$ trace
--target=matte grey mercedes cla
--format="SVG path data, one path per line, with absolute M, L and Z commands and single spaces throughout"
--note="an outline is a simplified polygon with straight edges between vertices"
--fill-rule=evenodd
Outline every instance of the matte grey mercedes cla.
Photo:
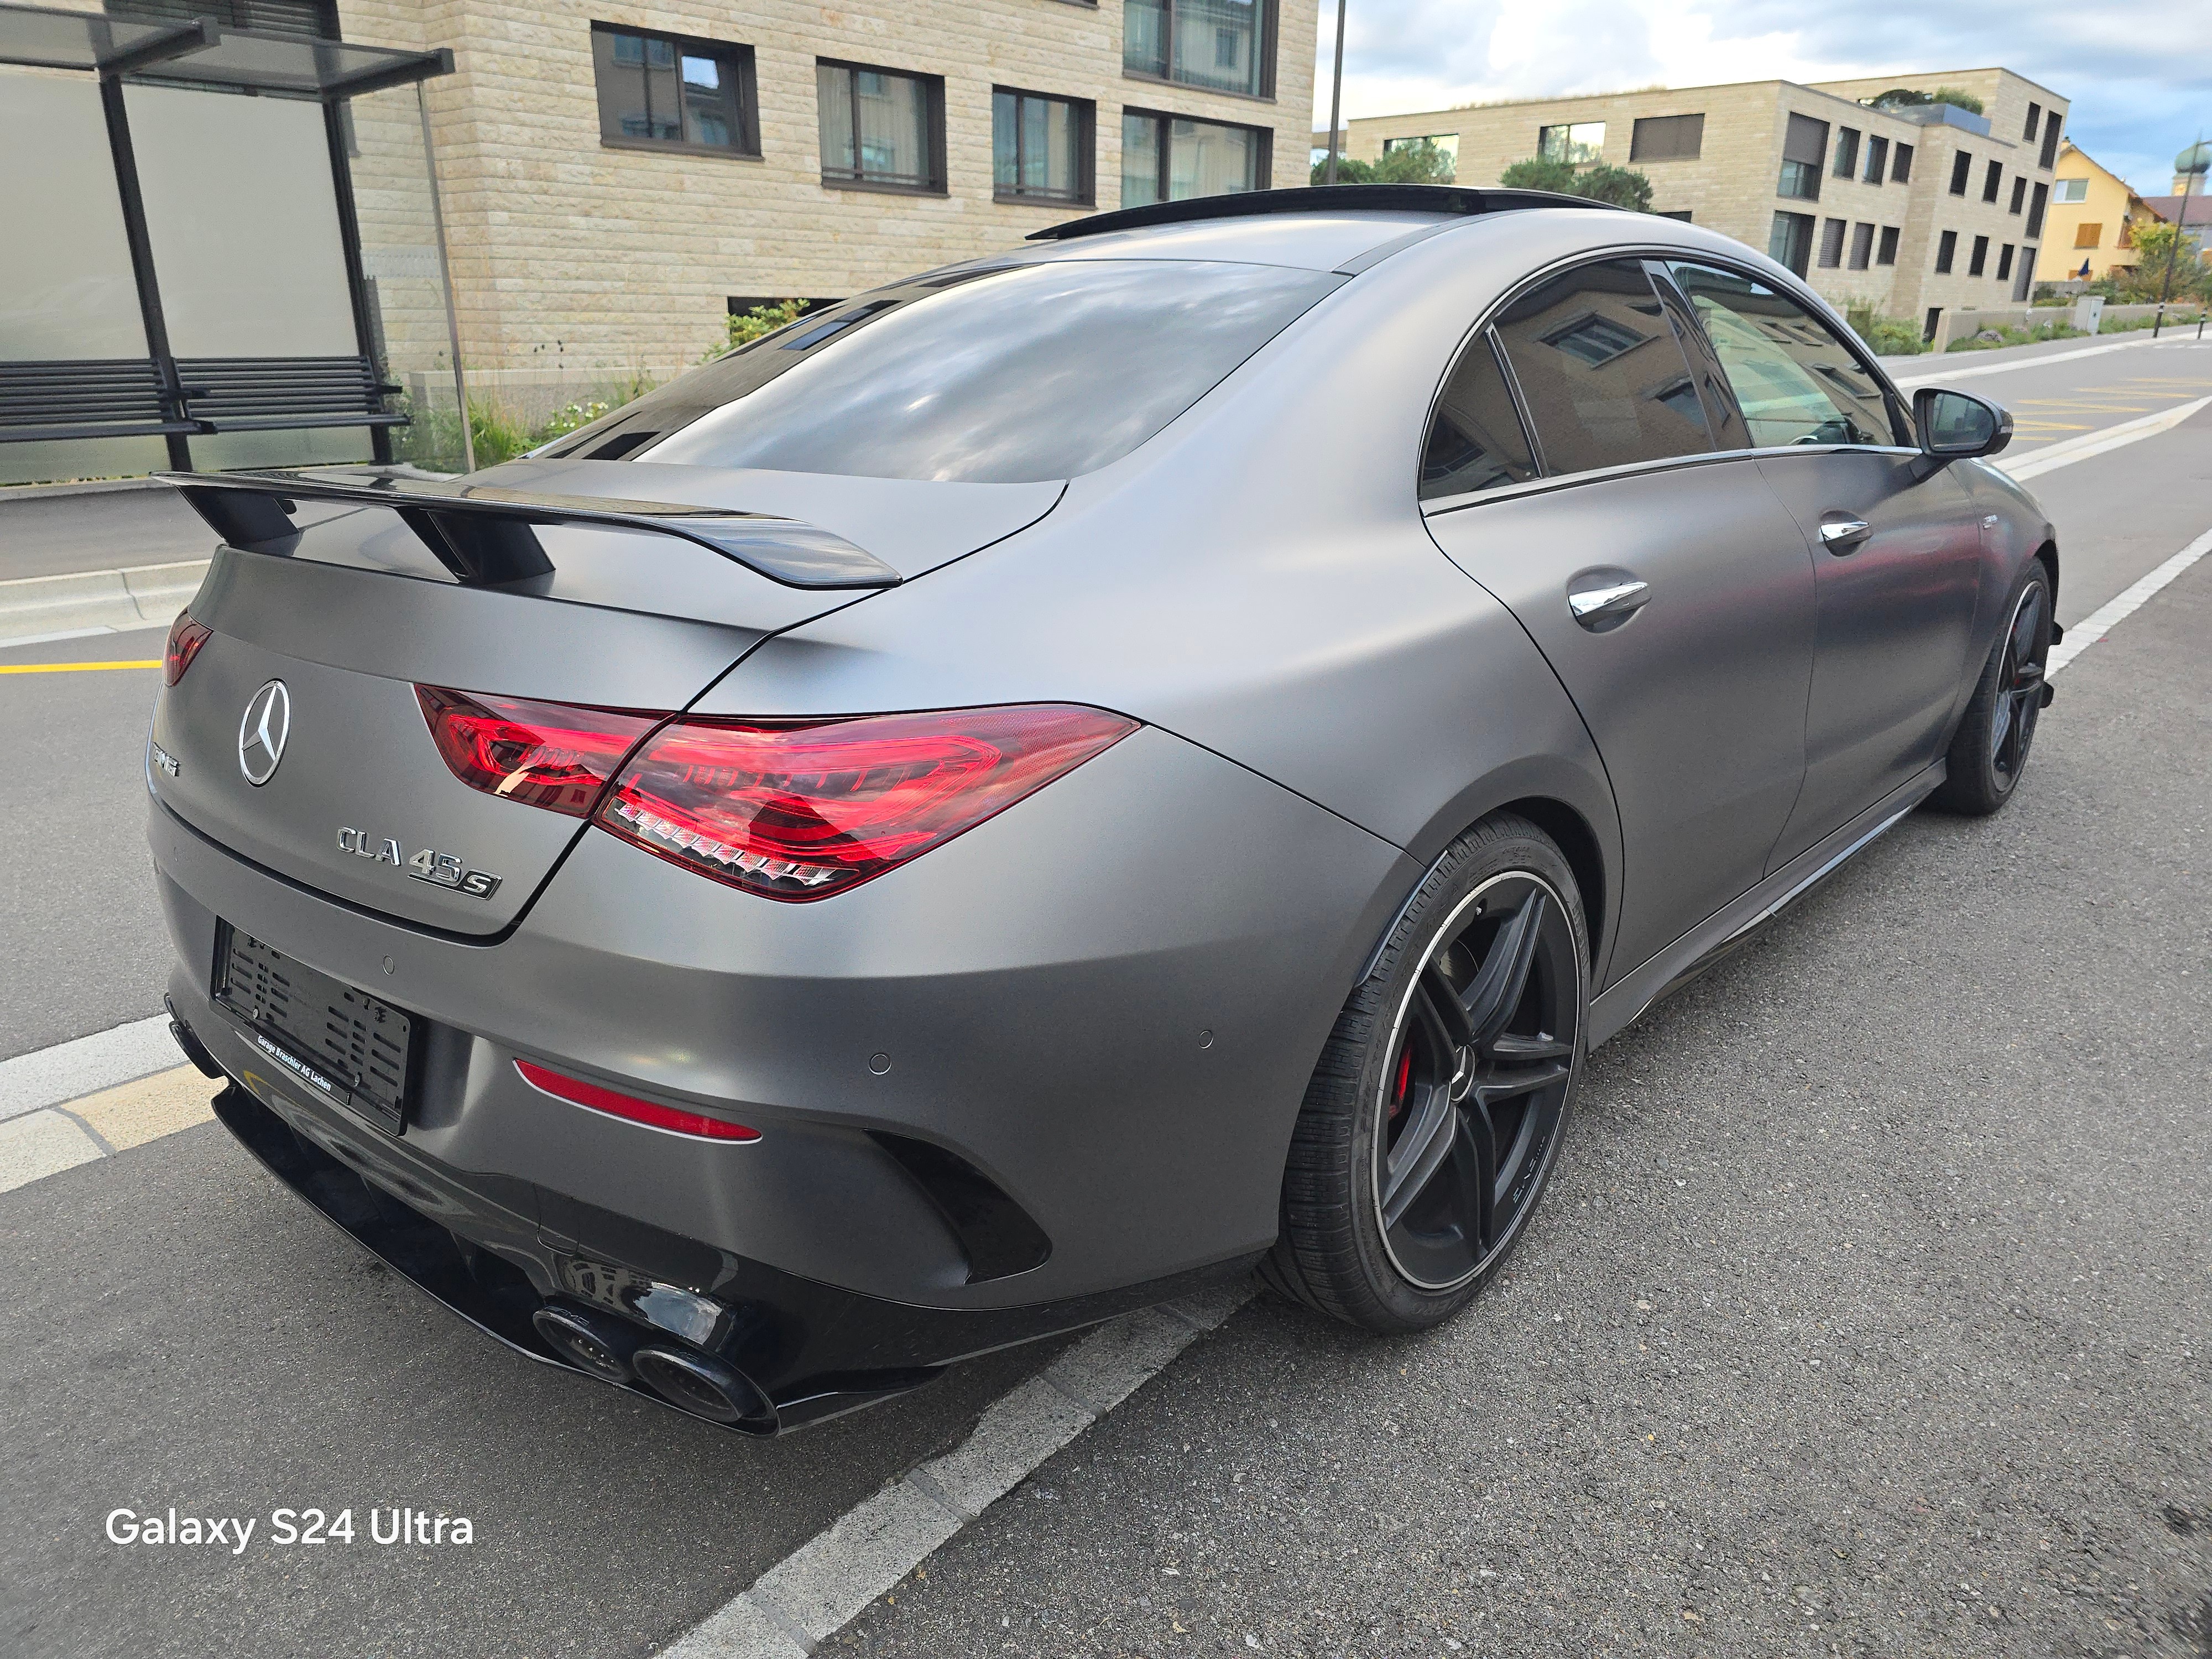
M 752 1433 L 794 1426 L 916 1386 L 956 1360 L 1252 1271 L 1310 1306 L 1376 1332 L 1425 1328 L 1464 1307 L 1525 1231 L 1560 1148 L 1585 1055 L 1923 801 L 1984 814 L 2016 787 L 2042 707 L 2058 564 L 2049 520 L 1992 467 L 2010 419 L 1969 396 L 1923 391 L 1910 408 L 1836 314 L 1779 265 L 1692 225 L 1512 191 L 1358 186 L 1249 194 L 1106 213 L 803 316 L 532 455 L 451 483 L 327 471 L 175 478 L 225 544 L 173 635 L 146 769 L 179 1041 L 225 1090 L 219 1115 L 283 1182 L 431 1295 L 513 1346 Z

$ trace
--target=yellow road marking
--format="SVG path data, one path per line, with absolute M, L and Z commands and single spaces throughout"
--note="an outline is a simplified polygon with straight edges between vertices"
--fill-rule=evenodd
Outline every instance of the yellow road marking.
M 161 659 L 143 660 L 18 665 L 0 665 L 0 674 L 42 673 L 153 669 L 162 667 Z
M 212 1119 L 211 1101 L 222 1086 L 188 1065 L 67 1103 L 67 1110 L 91 1126 L 118 1152 L 138 1146 Z

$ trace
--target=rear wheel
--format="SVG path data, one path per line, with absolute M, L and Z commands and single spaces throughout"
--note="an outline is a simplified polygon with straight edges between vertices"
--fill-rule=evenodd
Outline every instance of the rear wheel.
M 2009 799 L 2024 769 L 2040 711 L 2050 698 L 2045 668 L 2051 640 L 2053 615 L 2049 581 L 2041 562 L 2032 560 L 2014 594 L 2007 627 L 1994 645 L 1948 755 L 1947 779 L 1931 798 L 1936 805 L 1957 812 L 1976 816 L 1994 813 Z
M 1372 974 L 1347 1000 L 1310 1085 L 1287 1161 L 1279 1240 L 1261 1271 L 1269 1285 L 1320 1311 L 1374 1331 L 1400 1332 L 1434 1326 L 1471 1301 L 1516 1244 L 1547 1182 L 1582 1070 L 1587 988 L 1586 927 L 1571 872 L 1555 846 L 1525 819 L 1500 814 L 1471 830 L 1431 873 L 1396 926 Z

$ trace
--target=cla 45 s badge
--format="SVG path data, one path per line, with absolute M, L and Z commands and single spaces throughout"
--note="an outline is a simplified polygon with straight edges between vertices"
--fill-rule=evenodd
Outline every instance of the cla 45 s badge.
M 458 855 L 424 848 L 406 856 L 396 839 L 378 837 L 367 831 L 348 827 L 337 830 L 337 844 L 340 851 L 380 864 L 390 864 L 411 878 L 486 900 L 494 896 L 503 878 L 479 870 L 471 870 Z

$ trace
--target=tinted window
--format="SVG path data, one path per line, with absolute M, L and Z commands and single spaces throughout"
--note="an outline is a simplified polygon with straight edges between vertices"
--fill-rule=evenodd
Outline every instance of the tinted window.
M 1468 346 L 1440 395 L 1424 451 L 1419 486 L 1420 498 L 1428 499 L 1491 489 L 1530 479 L 1537 470 L 1501 368 L 1491 331 L 1486 330 Z
M 1711 447 L 1694 383 L 1650 283 L 1638 263 L 1619 260 L 1578 269 L 1545 284 L 1510 306 L 1496 325 L 1527 405 L 1547 474 L 1571 472 L 1708 451 Z
M 756 341 L 657 390 L 562 444 L 553 453 L 595 457 L 641 431 L 655 434 L 634 459 L 874 477 L 982 482 L 1030 482 L 1076 477 L 1116 460 L 1181 414 L 1273 336 L 1346 279 L 1333 275 L 1273 266 L 1210 262 L 1067 261 L 943 272 L 866 295 Z
M 1755 447 L 1800 444 L 1901 444 L 1907 441 L 1893 421 L 1888 401 L 1873 375 L 1821 321 L 1793 301 L 1748 276 L 1714 268 L 1679 264 L 1671 267 L 1692 302 L 1729 378 Z

